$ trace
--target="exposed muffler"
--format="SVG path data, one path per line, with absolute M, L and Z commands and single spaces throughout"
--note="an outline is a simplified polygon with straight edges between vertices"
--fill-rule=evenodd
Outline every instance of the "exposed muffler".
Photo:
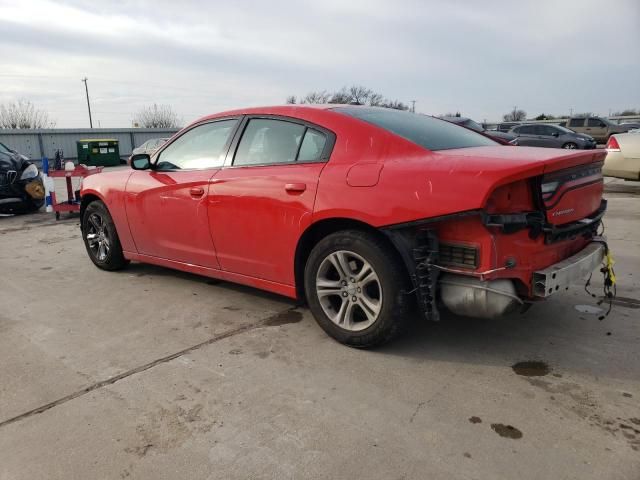
M 501 316 L 516 310 L 524 303 L 518 296 L 513 281 L 508 279 L 503 279 L 483 281 L 475 277 L 448 273 L 439 276 L 440 293 L 441 299 L 448 310 L 457 315 L 480 318 L 493 318 Z

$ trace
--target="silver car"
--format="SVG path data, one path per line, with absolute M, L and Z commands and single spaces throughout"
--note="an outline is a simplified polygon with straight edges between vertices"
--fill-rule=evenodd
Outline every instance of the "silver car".
M 574 132 L 564 127 L 556 125 L 540 124 L 527 124 L 516 126 L 509 131 L 517 137 L 512 143 L 522 146 L 530 146 L 554 148 L 575 149 L 596 149 L 596 141 L 590 136 Z

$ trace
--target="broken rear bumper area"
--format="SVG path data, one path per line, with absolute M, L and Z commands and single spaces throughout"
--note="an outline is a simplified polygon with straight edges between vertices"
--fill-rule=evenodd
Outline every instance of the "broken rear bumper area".
M 586 246 L 583 250 L 572 256 L 545 269 L 534 272 L 533 277 L 533 292 L 536 297 L 547 297 L 561 290 L 565 290 L 571 285 L 586 280 L 597 267 L 602 264 L 606 251 L 605 243 L 598 241 L 594 241 Z

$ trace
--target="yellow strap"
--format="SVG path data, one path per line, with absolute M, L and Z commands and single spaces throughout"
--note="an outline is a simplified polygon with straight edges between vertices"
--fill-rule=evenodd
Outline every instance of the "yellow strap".
M 612 285 L 615 285 L 616 281 L 615 275 L 613 270 L 613 266 L 615 262 L 609 250 L 606 255 L 606 266 L 608 273 L 609 278 L 611 281 Z

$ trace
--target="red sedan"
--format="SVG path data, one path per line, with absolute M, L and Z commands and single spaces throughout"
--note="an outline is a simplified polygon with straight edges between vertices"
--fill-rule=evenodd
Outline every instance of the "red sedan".
M 567 288 L 601 265 L 605 248 L 595 235 L 606 207 L 601 170 L 605 151 L 576 151 L 504 146 L 470 130 L 433 117 L 374 107 L 332 105 L 255 108 L 226 112 L 202 118 L 179 132 L 153 155 L 133 155 L 130 169 L 102 173 L 86 178 L 82 190 L 81 228 L 88 255 L 100 269 L 119 270 L 132 261 L 150 263 L 252 286 L 294 298 L 305 299 L 320 326 L 336 340 L 356 347 L 372 346 L 393 338 L 407 324 L 407 309 L 415 299 L 426 317 L 435 321 L 442 306 L 457 314 L 489 318 L 505 314 Z

